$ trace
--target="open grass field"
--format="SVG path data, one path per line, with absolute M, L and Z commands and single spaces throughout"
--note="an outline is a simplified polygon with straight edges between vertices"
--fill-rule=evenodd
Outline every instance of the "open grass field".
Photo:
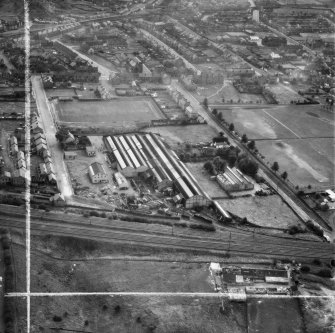
M 264 300 L 254 299 L 248 300 L 247 304 L 248 308 L 248 333 L 265 332 L 286 332 L 288 333 L 303 332 L 303 323 L 299 307 L 299 303 L 297 299 L 290 298 L 284 299 L 278 299 L 275 298 L 271 299 L 262 299 Z
M 295 225 L 299 223 L 299 219 L 280 197 L 276 195 L 271 195 L 273 196 L 261 197 L 256 196 L 252 197 L 238 198 L 231 200 L 224 199 L 219 201 L 223 208 L 241 217 L 246 217 L 251 222 L 260 226 L 268 227 L 281 228 L 285 229 L 292 225 Z
M 85 251 L 87 259 L 76 262 L 67 259 L 73 258 L 73 253 L 60 244 L 57 237 L 41 237 L 33 236 L 32 269 L 32 290 L 44 291 L 71 292 L 76 290 L 116 292 L 121 291 L 177 291 L 181 290 L 194 292 L 199 291 L 216 293 L 209 279 L 208 263 L 212 260 L 219 261 L 218 257 L 201 257 L 197 258 L 190 254 L 184 255 L 169 251 L 156 251 L 148 248 L 145 250 L 135 246 L 108 245 L 108 251 L 103 250 L 103 244 L 93 251 Z M 220 312 L 220 300 L 215 297 L 208 297 L 156 296 L 149 295 L 145 296 L 106 296 L 36 297 L 31 299 L 31 332 L 46 332 L 45 328 L 65 328 L 84 332 L 119 333 L 138 332 L 142 333 L 153 332 L 167 333 L 174 332 L 202 332 L 206 333 L 223 332 L 246 333 L 246 305 L 233 302 L 225 304 L 225 313 Z M 24 247 L 16 245 L 17 255 L 24 257 Z M 69 273 L 75 262 L 77 264 L 73 274 Z M 63 255 L 61 260 L 54 259 L 50 256 L 58 256 Z M 197 260 L 200 262 L 186 262 L 189 260 Z M 106 256 L 99 260 L 98 256 Z
M 59 120 L 63 122 L 78 123 L 86 123 L 89 125 L 100 125 L 98 124 L 107 125 L 111 125 L 116 124 L 120 125 L 129 123 L 144 122 L 156 119 L 161 119 L 162 117 L 160 110 L 157 107 L 149 98 L 127 98 L 123 99 L 106 101 L 88 101 L 82 102 L 78 101 L 64 102 L 60 101 L 56 107 L 58 114 Z
M 288 174 L 288 179 L 293 183 L 300 186 L 310 186 L 322 187 L 326 185 L 332 186 L 335 182 L 334 167 L 335 156 L 334 155 L 334 139 L 319 139 L 308 139 L 302 140 L 296 139 L 292 140 L 260 141 L 256 143 L 259 150 L 266 158 L 270 165 L 276 160 L 279 164 L 279 173 L 286 171 Z
M 227 332 L 242 333 L 246 332 L 245 304 L 235 303 L 228 303 L 225 313 L 220 313 L 220 300 L 216 298 L 171 296 L 149 296 L 116 296 L 50 297 L 38 297 L 32 299 L 32 332 L 47 332 L 40 327 L 68 328 L 81 332 L 90 332 L 109 333 L 113 332 L 124 333 L 145 333 L 152 332 L 163 333 L 192 332 L 212 333 Z M 54 316 L 60 317 L 59 323 L 53 320 Z
M 256 140 L 256 146 L 270 165 L 275 161 L 279 162 L 280 172 L 287 171 L 289 175 L 289 180 L 296 185 L 303 186 L 313 185 L 317 186 L 334 184 L 334 135 L 335 125 L 334 116 L 321 110 L 318 105 L 308 105 L 302 106 L 290 105 L 288 106 L 259 106 L 237 107 L 222 107 L 221 111 L 225 120 L 234 123 L 236 130 L 241 134 L 245 133 L 249 139 Z
M 180 144 L 189 143 L 193 144 L 196 143 L 212 141 L 213 137 L 218 135 L 217 131 L 208 125 L 190 125 L 186 126 L 172 126 L 152 127 L 145 130 L 148 132 L 160 134 L 165 141 L 165 142 L 169 144 L 172 149 L 177 149 Z
M 226 106 L 217 107 L 222 114 L 224 119 L 229 122 L 233 122 L 238 132 L 246 134 L 249 139 L 294 139 L 305 138 L 334 137 L 334 131 L 335 123 L 333 115 L 320 110 L 320 106 L 316 105 L 293 105 L 281 106 L 277 105 L 271 106 L 257 106 L 235 106 L 234 107 Z

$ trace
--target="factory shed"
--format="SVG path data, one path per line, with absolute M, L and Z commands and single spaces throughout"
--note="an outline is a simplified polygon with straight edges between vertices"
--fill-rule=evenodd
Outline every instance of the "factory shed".
M 136 147 L 138 152 L 143 159 L 145 163 L 148 167 L 148 172 L 156 179 L 157 187 L 160 190 L 167 186 L 166 185 L 163 178 L 161 177 L 155 168 L 150 162 L 148 158 L 144 152 L 141 144 L 134 134 L 133 136 L 129 137 L 128 138 L 132 140 Z
M 179 181 L 176 182 L 176 185 L 183 195 L 185 199 L 185 208 L 191 208 L 197 206 L 208 206 L 211 202 L 209 195 L 203 191 L 196 180 L 184 164 L 180 160 L 176 154 L 172 151 L 168 150 L 158 136 L 152 134 L 151 136 L 155 141 L 159 147 L 164 153 L 172 165 L 173 165 L 176 172 L 179 176 L 183 182 Z M 187 186 L 192 195 L 184 196 L 183 192 Z M 182 185 L 185 184 L 185 186 Z
M 122 169 L 118 171 L 122 172 L 125 177 L 136 177 L 138 174 L 134 165 L 120 141 L 121 140 L 117 137 L 113 136 L 112 139 L 112 140 L 123 160 L 126 166 Z
M 148 166 L 145 160 L 139 151 L 136 145 L 130 136 L 125 136 L 125 138 L 128 144 L 130 149 L 131 149 L 132 153 L 136 158 L 139 164 L 138 168 L 137 169 L 140 173 L 145 172 L 148 170 Z
M 115 158 L 116 164 L 116 166 L 119 172 L 123 172 L 121 173 L 126 177 L 133 177 L 135 173 L 136 174 L 134 169 L 133 167 L 126 164 L 123 157 L 120 153 L 117 146 L 110 136 L 106 137 L 105 138 L 105 143 L 107 147 L 108 150 L 112 152 Z
M 152 165 L 153 165 L 159 176 L 162 180 L 158 185 L 158 189 L 160 190 L 172 186 L 173 182 L 171 178 L 167 172 L 165 170 L 160 162 L 153 153 L 146 142 L 145 142 L 143 137 L 138 135 L 137 134 L 137 138 L 139 141 L 145 154 L 147 155 L 148 159 Z

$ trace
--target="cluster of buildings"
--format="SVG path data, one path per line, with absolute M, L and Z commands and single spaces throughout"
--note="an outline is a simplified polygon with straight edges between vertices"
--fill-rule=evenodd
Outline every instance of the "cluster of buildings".
M 154 134 L 145 134 L 147 135 L 133 134 L 135 135 L 113 136 L 105 137 L 105 143 L 107 148 L 110 152 L 112 166 L 116 167 L 119 172 L 127 178 L 135 177 L 140 175 L 148 179 L 151 178 L 159 191 L 167 191 L 172 188 L 176 194 L 174 198 L 175 203 L 183 203 L 186 208 L 190 208 L 198 206 L 208 206 L 211 202 L 210 198 L 200 187 L 197 181 L 173 151 L 168 150 L 158 136 Z
M 212 280 L 215 286 L 215 290 L 223 294 L 227 294 L 230 300 L 241 301 L 246 301 L 247 297 L 250 296 L 259 294 L 280 295 L 288 295 L 297 290 L 297 286 L 298 282 L 295 268 L 289 266 L 284 269 L 245 268 L 233 267 L 224 267 L 218 263 L 212 262 L 209 268 Z
M 47 145 L 46 139 L 40 118 L 36 113 L 32 112 L 31 121 L 31 153 L 33 154 L 30 158 L 30 174 L 32 186 L 37 186 L 37 184 L 44 184 L 52 186 L 57 186 L 57 181 L 54 167 L 50 151 Z M 1 164 L 0 172 L 1 184 L 4 184 L 18 186 L 24 186 L 28 180 L 26 156 L 22 150 L 20 150 L 20 146 L 23 146 L 25 142 L 25 129 L 22 127 L 18 127 L 8 141 L 8 147 L 9 155 L 13 161 L 14 169 L 9 171 L 5 171 L 6 164 L 2 163 Z
M 55 84 L 62 85 L 66 85 L 70 82 L 98 82 L 99 80 L 100 74 L 97 68 L 93 66 L 87 61 L 81 58 L 72 50 L 57 41 L 54 41 L 51 46 L 43 49 L 43 51 L 39 49 L 33 49 L 31 52 L 31 69 L 33 72 L 42 73 L 50 72 L 50 74 L 44 76 L 43 82 L 46 88 L 48 88 Z

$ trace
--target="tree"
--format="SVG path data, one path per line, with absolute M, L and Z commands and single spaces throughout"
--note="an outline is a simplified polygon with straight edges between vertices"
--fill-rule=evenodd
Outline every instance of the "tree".
M 252 177 L 255 177 L 258 171 L 258 167 L 259 167 L 257 163 L 251 160 L 247 157 L 242 159 L 238 162 L 238 166 L 241 171 L 246 174 Z
M 279 170 L 279 166 L 278 162 L 274 162 L 272 166 L 271 165 L 271 169 L 275 172 L 277 172 Z
M 218 156 L 217 156 L 213 159 L 213 163 L 217 172 L 225 172 L 225 171 L 227 164 L 225 161 Z
M 205 98 L 204 97 L 203 104 L 205 107 L 206 108 L 208 108 L 208 100 L 209 99 Z
M 215 169 L 213 163 L 209 161 L 204 164 L 204 168 L 208 173 L 213 174 Z
M 247 135 L 245 134 L 243 134 L 242 137 L 241 142 L 243 143 L 247 143 L 248 141 Z
M 212 112 L 214 115 L 217 115 L 218 112 L 216 108 L 214 108 Z
M 281 176 L 285 181 L 287 179 L 288 175 L 288 174 L 285 170 L 281 175 Z
M 234 131 L 234 125 L 232 122 L 229 126 L 229 131 Z
M 237 158 L 236 154 L 234 153 L 236 152 L 231 152 L 233 151 L 229 152 L 228 156 L 228 160 L 227 158 L 230 167 L 233 167 L 235 165 Z
M 222 118 L 222 112 L 219 112 L 217 116 L 220 121 Z
M 247 146 L 250 150 L 254 150 L 256 146 L 255 143 L 254 139 L 253 141 L 252 139 L 247 145 Z

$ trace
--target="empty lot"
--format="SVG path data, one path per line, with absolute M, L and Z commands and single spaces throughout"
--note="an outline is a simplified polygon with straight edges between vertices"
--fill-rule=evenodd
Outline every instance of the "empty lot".
M 121 125 L 129 123 L 144 122 L 162 118 L 162 114 L 155 104 L 148 98 L 127 98 L 123 99 L 108 101 L 91 101 L 79 102 L 81 101 L 59 102 L 56 104 L 59 120 L 65 122 L 93 125 L 111 125 L 116 124 Z

